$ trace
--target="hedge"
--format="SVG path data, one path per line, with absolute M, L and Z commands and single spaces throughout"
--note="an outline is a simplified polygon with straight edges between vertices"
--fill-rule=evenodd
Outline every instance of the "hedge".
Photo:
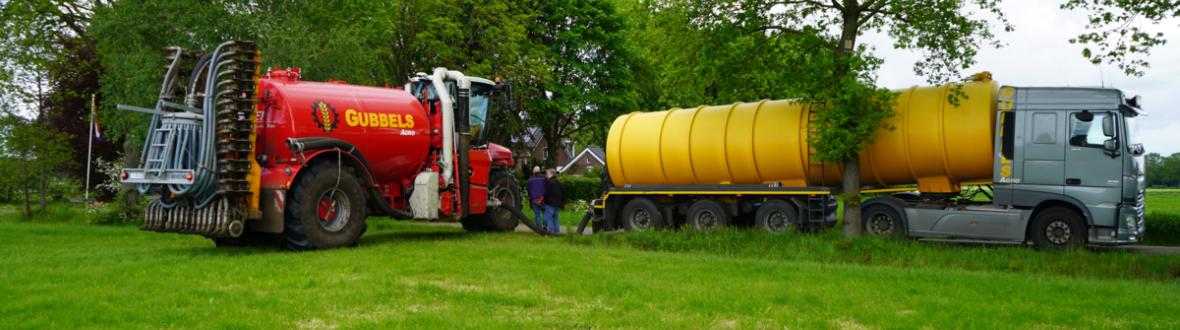
M 589 178 L 581 176 L 558 176 L 558 180 L 562 185 L 563 191 L 565 194 L 567 204 L 576 200 L 582 200 L 589 201 L 601 197 L 601 180 L 596 178 Z

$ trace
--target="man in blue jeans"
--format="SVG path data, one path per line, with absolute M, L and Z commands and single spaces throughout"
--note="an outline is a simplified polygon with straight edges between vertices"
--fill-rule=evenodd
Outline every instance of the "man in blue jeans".
M 564 207 L 564 197 L 561 185 L 556 176 L 557 174 L 554 169 L 548 169 L 546 174 L 547 178 L 545 182 L 542 204 L 543 204 L 545 221 L 549 231 L 554 234 L 560 234 L 561 232 L 558 217 L 559 210 Z
M 535 224 L 539 227 L 544 228 L 545 223 L 542 217 L 543 211 L 542 202 L 545 191 L 546 179 L 539 166 L 534 166 L 532 170 L 532 176 L 528 179 L 527 184 L 528 199 L 530 203 L 530 207 L 533 211 Z

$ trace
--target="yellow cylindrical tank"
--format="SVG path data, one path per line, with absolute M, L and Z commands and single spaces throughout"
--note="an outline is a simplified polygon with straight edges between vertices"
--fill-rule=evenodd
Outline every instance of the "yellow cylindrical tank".
M 815 117 L 810 106 L 790 100 L 766 100 L 758 102 L 632 113 L 618 117 L 611 126 L 606 145 L 608 171 L 615 186 L 636 185 L 761 184 L 778 182 L 785 186 L 818 186 L 839 184 L 841 177 L 841 166 L 814 160 L 814 150 L 808 145 L 810 123 Z M 957 107 L 947 102 L 952 86 L 914 87 L 900 91 L 894 107 L 895 115 L 885 121 L 895 129 L 878 131 L 875 142 L 860 154 L 861 180 L 863 185 L 886 186 L 917 183 L 922 192 L 958 192 L 960 182 L 991 179 L 997 84 L 984 74 L 977 81 L 963 84 L 964 97 Z

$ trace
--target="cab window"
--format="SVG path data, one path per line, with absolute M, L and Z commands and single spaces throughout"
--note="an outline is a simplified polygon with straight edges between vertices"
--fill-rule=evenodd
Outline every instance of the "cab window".
M 1099 112 L 1080 112 L 1072 114 L 1070 122 L 1070 137 L 1069 142 L 1071 146 L 1085 147 L 1102 148 L 1107 137 L 1103 134 L 1102 121 L 1110 114 Z

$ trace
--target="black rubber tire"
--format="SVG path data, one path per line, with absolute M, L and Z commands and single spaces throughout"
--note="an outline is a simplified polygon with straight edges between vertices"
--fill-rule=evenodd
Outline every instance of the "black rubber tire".
M 276 234 L 245 231 L 241 236 L 235 238 L 231 237 L 219 238 L 209 238 L 214 242 L 215 246 L 221 248 L 244 247 L 267 246 L 276 246 L 280 241 Z
M 625 231 L 646 231 L 659 230 L 664 228 L 664 217 L 658 206 L 652 200 L 642 197 L 631 199 L 621 210 L 619 219 L 623 224 Z
M 1050 207 L 1037 213 L 1029 228 L 1030 236 L 1035 248 L 1040 249 L 1055 250 L 1081 248 L 1086 244 L 1086 229 L 1082 216 L 1073 210 L 1065 207 Z
M 902 237 L 906 235 L 906 229 L 904 221 L 900 213 L 895 209 L 886 205 L 874 204 L 863 208 L 861 211 L 861 223 L 864 234 L 872 236 L 879 236 Z
M 757 209 L 755 216 L 755 227 L 761 230 L 776 233 L 789 232 L 798 230 L 799 226 L 798 212 L 789 202 L 777 199 L 770 199 Z
M 731 217 L 725 210 L 723 205 L 715 200 L 707 199 L 703 199 L 694 202 L 690 206 L 687 212 L 687 217 L 685 222 L 685 226 L 691 229 L 699 231 L 713 231 L 724 227 L 728 227 L 731 223 Z
M 502 232 L 515 230 L 518 224 L 518 220 L 514 214 L 502 207 L 507 207 L 521 210 L 521 193 L 519 185 L 515 184 L 509 172 L 501 170 L 491 172 L 489 179 L 489 198 L 493 194 L 499 194 L 498 198 L 504 203 L 500 207 L 487 209 L 487 213 L 469 216 L 460 221 L 464 230 L 475 232 Z
M 289 193 L 288 204 L 285 209 L 283 238 L 285 248 L 296 251 L 356 246 L 360 237 L 366 231 L 367 200 L 360 184 L 353 171 L 347 167 L 338 169 L 337 163 L 319 163 L 300 175 L 298 181 Z M 332 231 L 323 227 L 317 213 L 317 209 L 321 196 L 336 187 L 338 174 L 339 176 L 339 189 L 336 193 L 343 193 L 348 202 L 347 217 L 341 219 L 346 221 L 341 228 Z

